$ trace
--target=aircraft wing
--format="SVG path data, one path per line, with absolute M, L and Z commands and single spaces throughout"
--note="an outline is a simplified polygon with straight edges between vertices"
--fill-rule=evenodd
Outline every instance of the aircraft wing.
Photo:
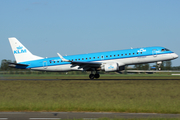
M 100 62 L 81 62 L 75 61 L 71 61 L 72 66 L 70 67 L 74 67 L 79 66 L 79 70 L 80 68 L 84 68 L 82 69 L 85 70 L 85 71 L 90 69 L 93 68 L 97 68 L 101 66 L 103 64 Z
M 90 62 L 76 61 L 71 61 L 66 59 L 58 53 L 57 52 L 58 56 L 63 60 L 61 61 L 68 62 L 69 62 L 73 65 L 70 67 L 74 67 L 79 66 L 79 69 L 82 68 L 85 70 L 87 70 L 91 68 L 92 67 L 99 67 L 103 64 L 100 62 Z
M 101 65 L 103 63 L 99 62 L 82 62 L 72 61 L 71 63 L 73 64 L 82 65 L 86 64 L 93 65 Z

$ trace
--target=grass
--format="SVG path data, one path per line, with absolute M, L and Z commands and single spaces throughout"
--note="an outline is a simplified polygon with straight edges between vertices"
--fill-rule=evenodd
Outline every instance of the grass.
M 98 112 L 102 111 L 107 112 L 119 112 L 142 113 L 180 113 L 180 80 L 115 80 L 79 80 L 69 80 L 20 80 L 12 81 L 0 80 L 0 111 L 87 111 Z
M 180 120 L 180 118 L 84 118 L 86 119 L 81 118 L 79 119 L 63 119 L 66 120 Z
M 179 118 L 99 118 L 97 119 L 86 119 L 89 120 L 180 120 Z M 73 119 L 74 120 L 85 120 L 83 119 Z M 69 119 L 69 120 L 73 120 L 71 119 Z M 66 120 L 68 120 L 67 118 Z

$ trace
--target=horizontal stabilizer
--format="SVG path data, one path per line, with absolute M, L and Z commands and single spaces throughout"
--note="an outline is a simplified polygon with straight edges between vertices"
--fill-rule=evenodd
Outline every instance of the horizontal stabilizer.
M 12 63 L 8 63 L 9 65 L 8 64 L 9 67 L 18 68 L 24 69 L 30 65 L 24 64 Z

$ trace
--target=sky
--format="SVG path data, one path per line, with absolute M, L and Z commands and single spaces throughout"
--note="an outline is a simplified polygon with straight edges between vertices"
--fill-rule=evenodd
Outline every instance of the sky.
M 69 55 L 99 52 L 125 49 L 155 46 L 160 46 L 165 47 L 180 55 L 180 0 L 13 0 L 0 0 L 0 60 L 4 59 L 15 60 L 8 40 L 9 37 L 15 37 L 29 50 L 34 54 L 43 57 L 57 57 L 57 51 L 62 55 Z M 180 66 L 179 58 L 172 61 L 172 66 Z

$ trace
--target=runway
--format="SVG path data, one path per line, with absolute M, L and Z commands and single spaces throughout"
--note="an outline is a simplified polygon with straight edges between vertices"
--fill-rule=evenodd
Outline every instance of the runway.
M 0 112 L 0 120 L 50 120 L 67 119 L 80 119 L 80 118 L 85 120 L 103 118 L 180 118 L 180 114 L 165 114 L 147 113 L 120 113 L 102 112 Z

